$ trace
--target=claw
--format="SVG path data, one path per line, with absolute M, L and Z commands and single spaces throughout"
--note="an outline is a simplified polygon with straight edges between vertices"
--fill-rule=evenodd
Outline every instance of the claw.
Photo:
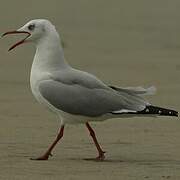
M 52 156 L 51 152 L 50 154 L 45 154 L 42 156 L 35 158 L 30 158 L 30 160 L 48 160 L 50 155 L 51 156 Z
M 96 160 L 101 161 L 103 161 L 105 159 L 105 155 L 103 155 L 107 152 L 103 151 L 98 155 L 100 156 L 96 157 Z
M 105 154 L 104 156 L 105 152 L 106 151 L 101 151 L 103 152 L 100 152 L 99 156 L 95 158 L 86 158 L 83 160 L 92 161 L 98 161 L 98 162 L 106 160 L 105 159 Z

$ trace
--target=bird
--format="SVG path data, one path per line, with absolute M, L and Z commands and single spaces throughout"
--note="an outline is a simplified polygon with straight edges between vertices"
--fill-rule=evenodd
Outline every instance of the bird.
M 174 110 L 164 108 L 153 105 L 144 98 L 145 95 L 154 94 L 156 89 L 153 85 L 148 88 L 144 88 L 140 86 L 136 87 L 122 87 L 109 85 L 105 83 L 92 74 L 74 68 L 69 65 L 65 58 L 60 36 L 55 27 L 48 19 L 33 19 L 28 22 L 17 30 L 5 32 L 2 37 L 12 34 L 24 34 L 26 37 L 9 48 L 9 51 L 20 45 L 27 43 L 32 43 L 35 45 L 36 49 L 35 55 L 32 64 L 30 76 L 30 85 L 32 93 L 37 101 L 46 107 L 51 111 L 53 111 L 60 120 L 61 124 L 59 131 L 56 138 L 46 151 L 41 156 L 34 158 L 30 158 L 33 160 L 48 160 L 52 153 L 53 149 L 63 136 L 65 127 L 65 125 L 82 123 L 86 126 L 98 152 L 98 156 L 94 159 L 102 162 L 105 158 L 105 152 L 102 148 L 97 139 L 95 132 L 91 126 L 90 122 L 102 121 L 115 118 L 138 117 L 176 116 L 178 116 L 178 112 Z

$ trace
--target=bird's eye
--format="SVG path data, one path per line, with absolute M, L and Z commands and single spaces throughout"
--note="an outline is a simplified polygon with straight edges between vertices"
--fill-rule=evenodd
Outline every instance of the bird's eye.
M 34 30 L 35 26 L 35 24 L 30 24 L 28 27 L 29 30 L 32 31 Z

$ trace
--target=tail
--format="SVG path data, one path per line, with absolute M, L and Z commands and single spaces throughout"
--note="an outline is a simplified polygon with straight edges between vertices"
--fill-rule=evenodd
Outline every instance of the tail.
M 178 112 L 174 110 L 162 108 L 160 107 L 149 105 L 148 107 L 147 105 L 145 109 L 141 111 L 131 112 L 130 111 L 128 112 L 119 113 L 115 112 L 112 112 L 112 114 L 130 114 L 149 115 L 165 116 L 174 116 L 178 117 Z

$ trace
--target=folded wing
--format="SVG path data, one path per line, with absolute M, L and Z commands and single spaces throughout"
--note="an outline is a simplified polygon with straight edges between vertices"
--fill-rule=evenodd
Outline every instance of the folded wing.
M 68 113 L 73 114 L 86 116 L 93 117 L 99 116 L 110 113 L 114 111 L 126 110 L 129 111 L 140 111 L 144 109 L 149 103 L 141 97 L 137 95 L 132 93 L 128 93 L 125 91 L 120 92 L 110 88 L 107 85 L 107 88 L 104 88 L 104 85 L 94 86 L 89 84 L 86 87 L 84 82 L 82 85 L 81 80 L 79 82 L 77 77 L 75 81 L 69 82 L 69 80 L 67 84 L 64 80 L 63 82 L 59 79 L 54 79 L 44 80 L 40 82 L 39 87 L 40 92 L 43 97 L 51 104 L 56 108 Z M 93 79 L 92 81 L 88 80 L 93 84 Z

